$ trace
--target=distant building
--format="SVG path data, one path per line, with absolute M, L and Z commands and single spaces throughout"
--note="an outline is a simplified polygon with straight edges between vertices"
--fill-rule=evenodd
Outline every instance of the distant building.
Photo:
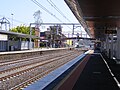
M 40 39 L 46 39 L 46 35 L 45 32 L 40 32 Z
M 0 34 L 0 51 L 6 51 L 10 48 L 7 47 L 9 47 L 8 44 L 8 35 L 6 34 Z M 10 27 L 10 22 L 4 17 L 0 19 L 0 30 L 3 31 L 9 31 Z
M 72 40 L 67 40 L 67 45 L 72 46 L 73 42 Z
M 55 26 L 50 26 L 50 30 L 51 34 L 59 35 L 62 34 L 62 27 L 59 25 Z
M 40 36 L 40 31 L 39 27 L 35 27 L 35 36 L 39 36 L 38 37 Z M 39 46 L 40 39 L 39 41 L 39 39 L 35 39 L 34 42 L 34 47 L 38 48 Z
M 54 48 L 57 47 L 55 48 L 60 47 L 64 47 L 65 46 L 64 43 L 65 45 L 64 41 L 66 40 L 62 40 L 62 38 L 66 38 L 67 37 L 63 34 L 62 33 L 62 27 L 58 25 L 59 26 L 49 26 L 51 27 L 47 28 L 47 31 L 43 32 L 40 33 L 40 36 L 42 44 L 44 43 L 44 46 L 48 47 L 52 47 Z

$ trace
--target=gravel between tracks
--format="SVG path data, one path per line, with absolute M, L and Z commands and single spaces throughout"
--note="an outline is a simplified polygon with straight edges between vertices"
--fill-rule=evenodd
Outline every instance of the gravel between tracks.
M 21 73 L 16 74 L 13 76 L 9 77 L 5 79 L 1 79 L 0 84 L 0 90 L 8 90 L 12 88 L 13 88 L 12 90 L 13 90 L 15 89 L 13 87 L 21 85 L 21 83 L 22 83 L 30 79 L 36 77 L 34 76 L 38 76 L 39 78 L 39 79 L 44 76 L 48 74 L 50 72 L 54 70 L 59 67 L 68 62 L 82 53 L 81 51 L 75 50 L 72 50 L 64 52 L 53 54 L 40 56 L 40 57 L 33 60 L 31 60 L 28 62 L 28 60 L 25 62 L 21 62 L 22 64 L 21 64 L 17 62 L 16 65 L 22 65 L 24 64 L 22 63 L 27 63 L 29 65 L 28 63 L 34 63 L 35 66 L 35 63 L 33 62 L 38 62 L 36 63 L 37 65 L 39 60 L 39 64 L 41 62 L 47 61 L 51 59 L 51 62 L 43 64 L 43 65 L 38 66 L 34 68 L 29 69 Z M 15 66 L 13 65 L 11 65 L 11 68 Z M 5 65 L 8 66 L 9 68 L 9 65 Z M 4 69 L 7 70 L 7 69 L 8 68 Z M 43 58 L 40 58 L 41 57 Z

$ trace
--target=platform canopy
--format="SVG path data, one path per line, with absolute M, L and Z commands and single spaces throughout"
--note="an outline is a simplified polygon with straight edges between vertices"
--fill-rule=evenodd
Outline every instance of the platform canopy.
M 120 0 L 65 0 L 65 1 L 73 13 L 85 29 L 89 34 L 90 36 L 91 34 L 92 38 L 100 39 L 101 40 L 105 40 L 106 33 L 104 32 L 109 32 L 105 30 L 110 30 L 109 34 L 110 32 L 111 34 L 111 30 L 115 30 L 120 29 Z M 114 34 L 116 34 L 115 32 Z
M 0 30 L 0 34 L 9 35 L 18 37 L 27 38 L 33 38 L 40 39 L 40 37 L 31 35 L 19 33 L 13 32 L 2 30 Z

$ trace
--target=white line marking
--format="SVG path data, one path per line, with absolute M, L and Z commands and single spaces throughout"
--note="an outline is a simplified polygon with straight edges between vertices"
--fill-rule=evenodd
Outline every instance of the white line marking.
M 112 72 L 108 64 L 100 52 L 100 55 L 105 63 L 110 73 L 117 84 L 117 85 L 120 89 L 120 84 L 116 77 L 115 76 Z

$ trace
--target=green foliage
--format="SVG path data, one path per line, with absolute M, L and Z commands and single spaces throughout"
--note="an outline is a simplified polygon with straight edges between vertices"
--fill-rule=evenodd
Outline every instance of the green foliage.
M 14 28 L 9 31 L 20 33 L 25 34 L 29 34 L 30 32 L 30 27 L 24 26 L 18 26 Z M 32 30 L 32 35 L 35 35 L 35 30 Z
M 30 27 L 26 26 L 18 26 L 16 27 L 11 29 L 10 31 L 13 32 L 25 34 L 29 34 L 30 32 Z M 10 39 L 18 40 L 18 37 L 10 36 Z M 35 30 L 33 28 L 32 33 L 32 35 L 35 35 Z M 22 40 L 28 40 L 26 38 L 22 38 Z

